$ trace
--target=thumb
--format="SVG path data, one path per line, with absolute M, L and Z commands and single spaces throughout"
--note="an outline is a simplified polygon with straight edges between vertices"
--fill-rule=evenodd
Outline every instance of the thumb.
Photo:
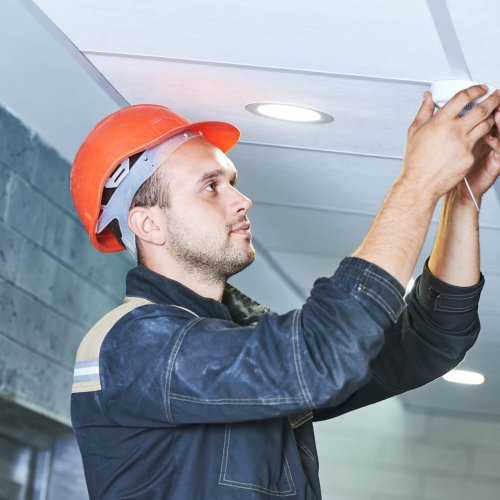
M 419 110 L 415 118 L 410 127 L 409 131 L 411 132 L 419 128 L 428 121 L 433 115 L 435 106 L 431 96 L 430 92 L 426 91 L 424 94 L 424 98 Z

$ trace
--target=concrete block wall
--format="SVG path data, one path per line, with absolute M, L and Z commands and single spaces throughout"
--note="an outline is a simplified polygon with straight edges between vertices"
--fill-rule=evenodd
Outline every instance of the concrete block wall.
M 315 427 L 320 463 L 320 474 L 324 500 L 495 500 L 500 499 L 500 422 L 455 418 L 446 416 L 409 413 L 397 397 L 324 422 L 318 423 Z
M 14 115 L 0 105 L 0 396 L 17 402 L 62 423 L 69 424 L 69 400 L 75 352 L 82 336 L 97 319 L 123 299 L 125 273 L 134 263 L 125 254 L 103 255 L 92 248 L 73 208 L 69 190 L 70 164 L 21 123 Z

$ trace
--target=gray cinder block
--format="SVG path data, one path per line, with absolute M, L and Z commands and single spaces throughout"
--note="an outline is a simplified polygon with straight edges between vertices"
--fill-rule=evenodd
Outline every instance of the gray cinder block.
M 30 130 L 15 117 L 0 106 L 0 157 L 3 163 L 10 169 L 27 180 L 31 177 L 37 153 L 37 146 L 34 142 L 34 133 Z

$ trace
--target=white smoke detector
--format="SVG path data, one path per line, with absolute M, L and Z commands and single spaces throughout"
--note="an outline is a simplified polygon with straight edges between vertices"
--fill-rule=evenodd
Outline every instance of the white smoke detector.
M 441 80 L 432 84 L 431 88 L 432 98 L 437 108 L 440 108 L 457 93 L 469 87 L 476 85 L 481 85 L 481 83 L 467 80 Z M 493 93 L 494 87 L 488 85 L 488 92 L 483 96 L 475 100 L 465 107 L 463 111 L 459 114 L 461 116 L 472 109 L 478 104 L 483 101 Z

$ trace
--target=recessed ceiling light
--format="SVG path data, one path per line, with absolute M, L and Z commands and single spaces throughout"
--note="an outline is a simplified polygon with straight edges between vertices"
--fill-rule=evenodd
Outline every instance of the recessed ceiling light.
M 472 385 L 480 385 L 484 383 L 485 377 L 481 373 L 463 370 L 454 369 L 449 372 L 442 377 L 445 380 L 451 382 Z
M 251 103 L 246 105 L 244 108 L 253 113 L 258 115 L 281 120 L 305 123 L 325 123 L 333 121 L 333 117 L 323 112 L 308 107 L 288 104 L 265 102 L 259 103 Z

